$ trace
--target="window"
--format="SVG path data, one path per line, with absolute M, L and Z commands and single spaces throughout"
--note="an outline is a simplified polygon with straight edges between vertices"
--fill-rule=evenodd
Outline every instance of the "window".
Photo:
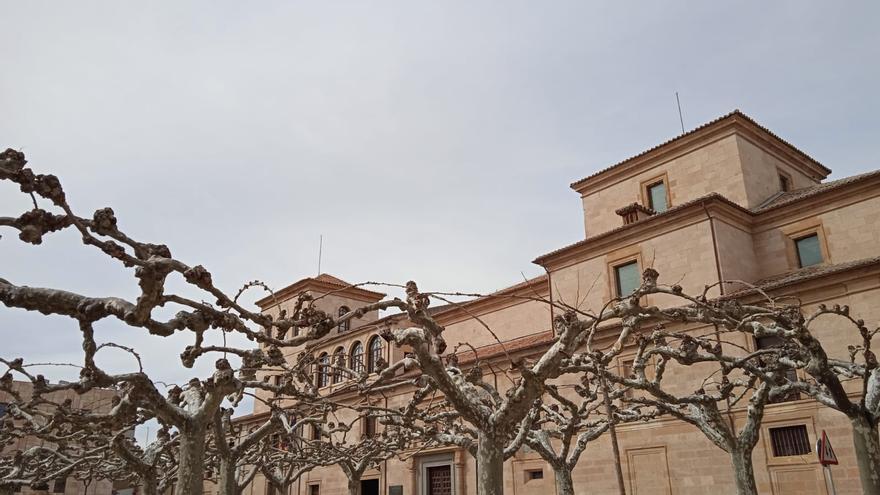
M 314 440 L 320 440 L 321 436 L 320 426 L 316 425 L 312 425 L 311 433 L 311 439 Z
M 529 470 L 526 472 L 526 476 L 527 480 L 538 480 L 543 479 L 543 470 L 541 469 L 535 469 L 533 470 Z
M 814 233 L 794 240 L 795 244 L 799 267 L 806 267 L 822 263 L 823 261 L 818 234 Z
M 809 454 L 811 449 L 808 435 L 806 425 L 796 425 L 769 429 L 774 457 L 795 456 Z
M 53 493 L 64 493 L 66 489 L 66 477 L 64 478 L 55 479 L 53 489 Z
M 626 297 L 633 293 L 640 285 L 640 278 L 638 262 L 634 260 L 624 264 L 618 265 L 614 267 L 614 272 L 617 295 L 619 297 Z
M 791 184 L 791 178 L 786 175 L 779 173 L 778 178 L 779 176 L 779 184 L 781 192 L 787 192 L 792 189 Z
M 323 353 L 318 360 L 317 375 L 316 380 L 318 387 L 326 387 L 329 383 L 329 357 L 327 353 Z
M 8 410 L 9 409 L 8 404 L 0 402 L 0 418 L 1 418 L 6 415 L 6 414 Z
M 382 357 L 382 342 L 378 336 L 374 336 L 369 342 L 369 349 L 368 362 L 367 364 L 369 373 L 373 373 L 379 371 L 377 364 Z
M 350 366 L 352 370 L 356 373 L 364 373 L 364 352 L 363 345 L 358 341 L 353 344 L 351 348 L 350 355 Z
M 339 323 L 337 327 L 339 333 L 347 332 L 351 327 L 351 320 L 347 320 L 344 322 Z M 343 316 L 351 311 L 347 306 L 341 306 L 338 310 L 338 316 Z
M 377 419 L 373 416 L 367 416 L 363 418 L 363 436 L 368 437 L 375 437 L 377 430 Z
M 320 486 L 316 484 L 314 484 L 308 486 L 308 495 L 320 495 Z
M 668 209 L 667 190 L 665 182 L 663 180 L 649 184 L 646 189 L 648 201 L 648 206 L 657 213 L 662 213 Z
M 782 339 L 776 336 L 768 336 L 755 339 L 757 350 L 776 348 L 774 347 L 780 347 L 785 343 Z M 773 403 L 778 403 L 798 400 L 800 397 L 797 392 L 792 392 L 782 397 L 779 397 L 769 402 Z M 786 378 L 791 381 L 795 381 L 798 379 L 796 369 L 787 369 L 785 373 Z
M 334 351 L 333 362 L 334 366 L 341 367 L 345 367 L 345 351 L 341 346 Z M 332 380 L 334 384 L 342 382 L 346 377 L 346 373 L 342 370 L 338 368 L 334 368 L 332 375 Z

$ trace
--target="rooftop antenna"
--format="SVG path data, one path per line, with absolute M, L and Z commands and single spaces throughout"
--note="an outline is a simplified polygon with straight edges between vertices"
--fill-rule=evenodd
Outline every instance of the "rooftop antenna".
M 319 238 L 319 243 L 318 264 L 318 275 L 322 274 L 321 273 L 322 250 L 323 240 L 323 235 L 321 234 Z
M 683 124 L 683 120 L 681 106 L 678 92 L 676 90 L 675 95 L 677 103 L 678 111 L 680 119 L 681 129 L 682 134 L 686 133 L 685 132 L 685 129 Z

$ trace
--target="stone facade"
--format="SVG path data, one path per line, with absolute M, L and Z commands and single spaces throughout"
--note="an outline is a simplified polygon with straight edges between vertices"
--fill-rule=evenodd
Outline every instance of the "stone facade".
M 536 259 L 548 274 L 479 299 L 434 310 L 436 319 L 446 326 L 445 339 L 451 344 L 468 341 L 485 359 L 502 354 L 486 323 L 503 342 L 506 352 L 518 356 L 539 355 L 550 340 L 552 311 L 534 298 L 552 298 L 583 309 L 598 310 L 616 294 L 615 266 L 632 261 L 658 269 L 663 283 L 682 285 L 687 292 L 701 292 L 706 284 L 719 283 L 708 295 L 725 296 L 741 288 L 740 282 L 760 285 L 772 294 L 798 296 L 808 308 L 823 303 L 847 304 L 872 327 L 880 323 L 880 172 L 824 183 L 831 171 L 740 112 L 735 112 L 571 185 L 583 198 L 585 239 Z M 832 439 L 841 464 L 833 468 L 838 493 L 858 493 L 859 487 L 848 423 L 842 415 L 806 399 L 769 405 L 753 461 L 761 494 L 826 494 L 825 481 L 814 450 L 817 437 L 824 429 Z M 619 427 L 620 457 L 628 494 L 703 494 L 732 493 L 734 484 L 729 458 L 693 427 L 669 418 Z M 449 466 L 453 494 L 475 494 L 474 459 L 457 448 L 421 452 L 405 461 L 390 460 L 363 478 L 378 481 L 378 493 L 425 494 L 424 475 L 431 466 Z M 351 288 L 339 279 L 325 275 L 298 282 L 259 303 L 270 314 L 291 305 L 297 293 L 331 294 L 317 301 L 320 308 L 333 313 L 342 305 L 352 308 L 382 298 L 382 294 Z M 607 434 L 589 446 L 574 473 L 575 487 L 583 493 L 617 494 L 614 460 Z M 534 453 L 525 448 L 506 464 L 505 493 L 520 495 L 554 493 L 553 470 Z M 397 318 L 369 314 L 353 328 L 326 337 L 317 351 L 332 354 L 337 348 L 349 353 L 356 341 L 369 353 L 368 343 L 385 326 L 406 324 Z M 290 495 L 312 495 L 312 484 L 324 495 L 346 494 L 345 476 L 335 467 L 313 470 L 293 485 Z M 803 425 L 811 452 L 801 455 L 775 456 L 769 429 Z M 647 186 L 664 181 L 668 204 L 663 213 L 641 214 L 628 223 L 614 212 L 635 202 L 647 207 Z M 800 268 L 794 240 L 816 234 L 822 257 L 821 264 Z M 700 367 L 671 368 L 667 382 L 687 392 L 704 376 Z M 831 325 L 818 334 L 835 354 L 844 357 L 852 336 Z M 342 383 L 330 383 L 325 390 L 339 399 L 362 401 Z M 381 399 L 386 405 L 405 404 L 409 390 L 400 390 Z M 386 347 L 383 341 L 382 358 L 392 362 L 407 350 Z M 265 494 L 267 482 L 259 477 L 246 492 L 251 495 Z M 729 410 L 731 421 L 742 421 L 742 406 Z M 651 296 L 649 303 L 662 306 L 671 302 L 662 296 Z M 753 349 L 756 344 L 739 335 L 742 348 Z M 252 421 L 265 413 L 258 400 Z M 626 351 L 617 365 L 626 367 Z

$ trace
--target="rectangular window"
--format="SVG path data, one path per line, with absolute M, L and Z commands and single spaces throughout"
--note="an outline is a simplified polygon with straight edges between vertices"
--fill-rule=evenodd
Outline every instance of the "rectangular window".
M 662 181 L 656 182 L 647 186 L 647 194 L 649 202 L 649 207 L 657 213 L 662 213 L 668 209 L 667 198 L 667 191 L 665 182 Z
M 774 457 L 796 456 L 809 454 L 811 449 L 808 435 L 806 425 L 795 425 L 769 429 Z
M 308 490 L 309 495 L 320 495 L 320 486 L 316 484 L 312 484 L 314 485 L 309 485 L 309 492 Z
M 363 433 L 365 437 L 375 437 L 377 428 L 376 418 L 372 416 L 366 416 L 363 421 Z
M 614 267 L 614 271 L 617 294 L 618 297 L 626 297 L 633 293 L 640 285 L 640 278 L 638 261 L 632 261 L 627 263 L 620 265 Z
M 791 190 L 791 179 L 785 175 L 781 174 L 779 174 L 779 179 L 780 189 L 782 192 L 786 192 Z
M 527 479 L 530 480 L 538 480 L 543 479 L 543 470 L 541 469 L 537 469 L 535 470 L 531 470 L 527 471 Z
M 794 240 L 797 253 L 799 267 L 806 267 L 822 263 L 823 261 L 818 234 L 814 233 Z
M 66 489 L 66 477 L 64 478 L 60 478 L 55 480 L 54 482 L 53 493 L 64 493 Z
M 320 428 L 316 425 L 312 425 L 311 439 L 314 440 L 319 440 L 321 439 L 321 435 Z

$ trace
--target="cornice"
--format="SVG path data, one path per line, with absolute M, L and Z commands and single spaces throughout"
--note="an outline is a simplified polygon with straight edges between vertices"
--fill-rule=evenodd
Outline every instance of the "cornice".
M 737 110 L 659 145 L 604 169 L 571 184 L 571 188 L 583 196 L 596 190 L 601 189 L 610 183 L 619 182 L 651 168 L 655 167 L 732 135 L 739 135 L 748 139 L 754 144 L 780 157 L 786 162 L 810 176 L 819 180 L 829 176 L 831 170 L 741 112 Z

